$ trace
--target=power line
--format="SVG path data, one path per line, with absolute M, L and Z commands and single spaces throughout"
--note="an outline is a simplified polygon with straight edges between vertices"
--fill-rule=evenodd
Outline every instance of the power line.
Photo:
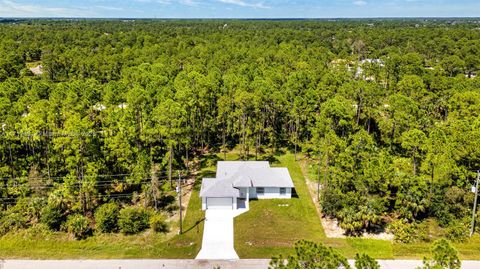
M 128 182 L 126 181 L 106 183 L 96 184 L 91 184 L 85 183 L 86 185 L 96 187 L 107 187 L 112 186 L 113 183 L 127 183 L 131 185 L 136 185 L 144 183 L 148 183 L 150 179 L 146 179 L 138 182 Z M 26 186 L 32 189 L 55 189 L 53 188 L 61 187 L 61 185 L 68 185 L 63 183 L 62 184 L 52 185 L 32 185 Z M 81 186 L 84 184 L 80 182 L 72 184 L 74 186 Z M 20 186 L 8 186 L 7 184 L 7 187 L 22 187 L 22 185 Z
M 103 194 L 97 194 L 90 197 L 95 198 L 100 198 L 104 197 L 113 198 L 126 197 L 130 197 L 136 195 L 138 195 L 138 193 L 134 192 L 132 193 L 124 193 L 126 194 L 121 193 Z M 18 202 L 16 201 L 23 200 L 29 200 L 42 199 L 38 197 L 17 197 L 15 198 L 0 198 L 0 201 L 5 201 L 7 202 L 2 202 L 0 203 L 9 204 L 14 204 Z
M 134 176 L 151 175 L 151 173 L 139 173 L 137 174 L 132 173 L 128 174 L 107 174 L 89 175 L 85 175 L 80 178 L 96 178 L 109 177 Z M 64 179 L 70 176 L 68 175 L 64 175 L 66 176 L 62 176 L 48 177 L 49 176 L 43 177 L 31 177 L 27 176 L 19 177 L 1 177 L 0 180 L 20 180 L 31 179 L 29 180 L 36 179 Z M 158 174 L 163 175 L 168 173 L 168 171 L 159 171 L 154 174 Z M 186 170 L 176 170 L 174 171 L 181 172 L 185 171 L 189 172 Z
M 98 184 L 119 183 L 125 183 L 134 184 L 136 181 L 131 182 L 124 178 L 125 179 L 106 180 L 94 181 L 96 182 L 88 181 L 80 181 L 78 180 L 68 184 L 76 185 L 89 184 L 93 183 L 94 185 Z M 24 186 L 27 184 L 31 187 L 52 186 L 57 186 L 63 184 L 67 184 L 67 182 L 63 182 L 59 183 L 56 182 L 52 183 L 44 183 L 46 184 L 41 183 L 37 184 L 38 183 L 32 184 L 28 184 L 28 182 L 23 182 L 19 183 L 15 183 L 12 185 L 17 186 Z M 157 177 L 157 179 L 168 179 L 168 176 L 163 176 L 161 177 Z M 152 178 L 148 177 L 150 178 L 142 178 L 141 181 L 146 180 L 151 180 Z M 13 184 L 5 184 L 10 186 Z
M 79 181 L 72 183 L 68 184 L 64 182 L 64 183 L 43 184 L 39 184 L 29 185 L 26 183 L 11 186 L 13 185 L 6 184 L 6 187 L 27 187 L 31 189 L 50 189 L 71 185 L 76 187 L 79 186 L 85 185 L 95 187 L 109 187 L 113 185 L 111 184 L 118 183 L 126 183 L 132 185 L 136 185 L 151 182 L 149 181 L 153 178 L 144 178 L 139 181 L 130 182 L 125 180 L 121 181 L 117 180 L 104 181 L 92 182 L 79 182 Z M 160 177 L 157 179 L 162 179 L 164 180 L 169 178 L 165 176 L 164 177 Z

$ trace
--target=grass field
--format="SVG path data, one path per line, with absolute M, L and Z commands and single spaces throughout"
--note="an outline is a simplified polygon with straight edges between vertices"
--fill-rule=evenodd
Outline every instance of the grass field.
M 287 167 L 294 183 L 297 196 L 289 200 L 255 200 L 250 202 L 250 210 L 235 219 L 235 248 L 241 258 L 268 258 L 280 254 L 287 255 L 292 252 L 292 245 L 297 241 L 303 239 L 324 243 L 337 249 L 348 257 L 352 257 L 358 252 L 367 253 L 377 258 L 393 258 L 393 251 L 391 243 L 387 241 L 364 239 L 338 239 L 326 238 L 321 223 L 306 185 L 305 180 L 299 165 L 294 159 L 293 154 L 283 154 L 275 157 L 272 166 Z M 234 153 L 227 154 L 227 159 L 233 160 L 238 158 Z M 279 206 L 286 204 L 289 206 Z
M 319 217 L 307 188 L 304 176 L 298 162 L 294 160 L 293 154 L 281 154 L 273 158 L 269 156 L 273 166 L 287 167 L 293 179 L 298 197 L 287 200 L 259 200 L 250 202 L 250 210 L 235 219 L 235 248 L 241 258 L 267 258 L 280 254 L 287 255 L 293 251 L 291 247 L 297 240 L 304 239 L 323 243 L 336 249 L 349 258 L 353 258 L 356 253 L 366 253 L 377 259 L 420 259 L 429 255 L 431 242 L 414 243 L 410 244 L 395 243 L 390 241 L 358 238 L 326 238 Z M 480 259 L 480 237 L 477 235 L 465 242 L 454 244 L 462 259 Z M 441 233 L 432 223 L 430 232 L 432 236 L 431 241 L 435 240 Z M 228 160 L 238 159 L 238 155 L 233 152 L 226 155 Z M 287 207 L 278 206 L 282 204 L 290 204 Z
M 250 210 L 235 219 L 235 249 L 241 258 L 269 258 L 280 254 L 287 255 L 293 251 L 292 246 L 297 240 L 304 239 L 323 243 L 336 249 L 351 259 L 357 253 L 366 253 L 377 259 L 419 259 L 429 254 L 430 243 L 403 244 L 382 240 L 355 238 L 340 239 L 334 238 L 326 238 L 320 220 L 308 191 L 304 176 L 298 162 L 294 160 L 293 154 L 286 153 L 267 157 L 273 166 L 287 167 L 293 179 L 298 197 L 287 200 L 259 200 L 250 202 Z M 180 235 L 167 235 L 148 232 L 138 235 L 128 236 L 120 234 L 95 235 L 84 240 L 74 240 L 64 233 L 44 233 L 33 230 L 12 233 L 0 238 L 0 258 L 60 259 L 77 258 L 194 258 L 200 249 L 203 232 L 203 223 L 204 213 L 201 209 L 201 201 L 198 195 L 201 180 L 197 180 L 188 207 L 184 223 L 184 233 Z M 463 243 L 454 244 L 462 259 L 480 259 L 480 236 L 477 235 Z M 223 155 L 211 154 L 202 159 L 202 169 L 196 178 L 208 177 L 214 175 L 216 160 L 223 160 Z M 227 154 L 227 160 L 238 160 L 238 153 L 231 152 Z M 178 223 L 172 223 L 172 230 L 177 230 Z
M 171 223 L 173 233 L 167 235 L 154 233 L 150 231 L 137 235 L 103 234 L 92 236 L 84 240 L 74 240 L 68 234 L 61 232 L 50 233 L 38 232 L 33 229 L 8 234 L 0 238 L 0 259 L 13 258 L 46 259 L 58 259 L 81 258 L 100 259 L 123 258 L 194 258 L 200 249 L 203 230 L 203 223 L 204 213 L 201 209 L 201 201 L 198 195 L 201 181 L 197 179 L 188 207 L 184 223 L 184 232 L 181 236 L 174 234 L 178 229 L 178 223 Z M 200 171 L 198 178 L 203 177 L 204 173 L 212 173 L 207 169 Z

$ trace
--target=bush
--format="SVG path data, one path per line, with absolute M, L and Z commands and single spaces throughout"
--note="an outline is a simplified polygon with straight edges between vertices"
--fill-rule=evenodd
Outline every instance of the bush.
M 66 223 L 67 231 L 74 236 L 74 238 L 78 239 L 82 239 L 86 237 L 89 234 L 90 230 L 90 222 L 88 218 L 82 215 L 78 214 L 74 214 L 69 216 Z
M 449 213 L 448 210 L 444 209 L 445 210 L 437 210 L 433 212 L 434 216 L 436 219 L 440 227 L 444 227 L 442 228 L 448 227 L 449 223 L 453 221 L 454 217 L 455 218 L 453 214 Z
M 13 230 L 16 230 L 26 228 L 28 225 L 28 219 L 20 213 L 7 211 L 0 220 L 0 236 L 5 234 Z
M 290 255 L 287 260 L 287 266 L 285 266 L 285 260 L 282 256 L 272 257 L 269 268 L 275 269 L 296 268 L 312 269 L 321 268 L 350 268 L 347 259 L 336 250 L 321 243 L 318 243 L 302 240 L 295 243 L 295 248 L 294 255 Z
M 457 269 L 461 269 L 461 262 L 458 257 L 458 253 L 456 249 L 450 244 L 450 242 L 444 239 L 440 239 L 435 241 L 431 249 L 432 258 L 424 257 L 423 262 L 423 266 L 417 269 L 431 269 L 436 268 L 440 269 L 442 268 Z
M 64 220 L 64 217 L 62 211 L 58 208 L 51 206 L 46 206 L 46 207 L 42 209 L 41 213 L 40 222 L 46 225 L 49 229 L 54 230 L 59 230 L 59 229 L 61 225 Z
M 164 216 L 159 214 L 156 214 L 150 217 L 150 227 L 153 231 L 158 232 L 167 233 L 169 228 L 165 218 Z
M 120 210 L 119 218 L 118 222 L 121 232 L 125 234 L 133 234 L 141 232 L 149 227 L 149 214 L 144 208 L 131 207 Z
M 118 215 L 119 211 L 118 206 L 114 203 L 109 203 L 101 206 L 97 209 L 94 216 L 95 216 L 96 228 L 99 232 L 106 233 L 114 232 L 118 230 Z
M 24 237 L 29 238 L 27 239 L 40 240 L 38 239 L 44 240 L 53 234 L 49 226 L 43 223 L 38 223 L 40 224 L 36 224 L 29 228 L 30 229 L 25 230 Z
M 328 188 L 323 190 L 320 196 L 320 204 L 322 208 L 323 213 L 328 216 L 335 217 L 337 217 L 337 213 L 342 210 L 345 206 L 345 202 L 346 198 L 339 190 L 332 188 Z
M 456 242 L 461 242 L 465 240 L 468 236 L 468 234 L 469 230 L 467 225 L 460 221 L 452 223 L 451 223 L 449 227 L 446 228 L 446 237 L 450 240 Z
M 420 241 L 424 241 L 428 239 L 426 223 L 415 223 L 417 222 L 410 223 L 405 220 L 398 220 L 390 223 L 389 229 L 394 235 L 394 240 L 398 242 L 407 243 L 417 242 Z
M 378 262 L 367 254 L 359 254 L 357 253 L 355 257 L 355 268 L 358 269 L 380 269 L 380 266 Z

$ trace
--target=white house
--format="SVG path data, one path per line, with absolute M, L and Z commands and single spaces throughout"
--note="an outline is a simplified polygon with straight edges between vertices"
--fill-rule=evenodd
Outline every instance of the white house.
M 202 209 L 240 209 L 242 208 L 249 209 L 249 199 L 290 199 L 292 194 L 292 190 L 294 186 L 287 168 L 278 168 L 270 167 L 269 162 L 265 161 L 219 161 L 217 165 L 216 178 L 203 178 L 200 194 L 202 201 Z

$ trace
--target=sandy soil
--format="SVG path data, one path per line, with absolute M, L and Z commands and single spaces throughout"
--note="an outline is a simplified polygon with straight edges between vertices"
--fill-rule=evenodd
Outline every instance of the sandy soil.
M 29 68 L 31 72 L 35 75 L 42 75 L 43 73 L 43 67 L 42 65 L 38 65 L 38 66 L 30 68 Z
M 182 214 L 183 220 L 184 220 L 187 213 L 188 206 L 191 196 L 192 192 L 198 172 L 197 165 L 198 167 L 198 163 L 192 163 L 191 166 L 193 167 L 190 172 L 190 174 L 188 178 L 187 177 L 183 183 L 182 181 Z M 179 220 L 179 211 L 177 210 L 167 219 L 171 222 L 178 222 Z M 172 229 L 171 233 L 176 234 L 179 232 L 179 228 L 174 231 Z M 178 198 L 176 202 L 178 205 Z
M 337 220 L 329 218 L 324 217 L 321 210 L 317 197 L 318 197 L 317 191 L 318 187 L 317 182 L 308 178 L 307 167 L 307 160 L 301 160 L 300 165 L 306 181 L 312 200 L 313 201 L 325 232 L 327 238 L 346 238 L 345 230 L 340 227 Z M 370 233 L 365 233 L 358 237 L 365 238 L 374 239 L 389 240 L 393 240 L 394 234 L 384 232 L 376 234 Z M 320 191 L 322 187 L 320 184 Z

